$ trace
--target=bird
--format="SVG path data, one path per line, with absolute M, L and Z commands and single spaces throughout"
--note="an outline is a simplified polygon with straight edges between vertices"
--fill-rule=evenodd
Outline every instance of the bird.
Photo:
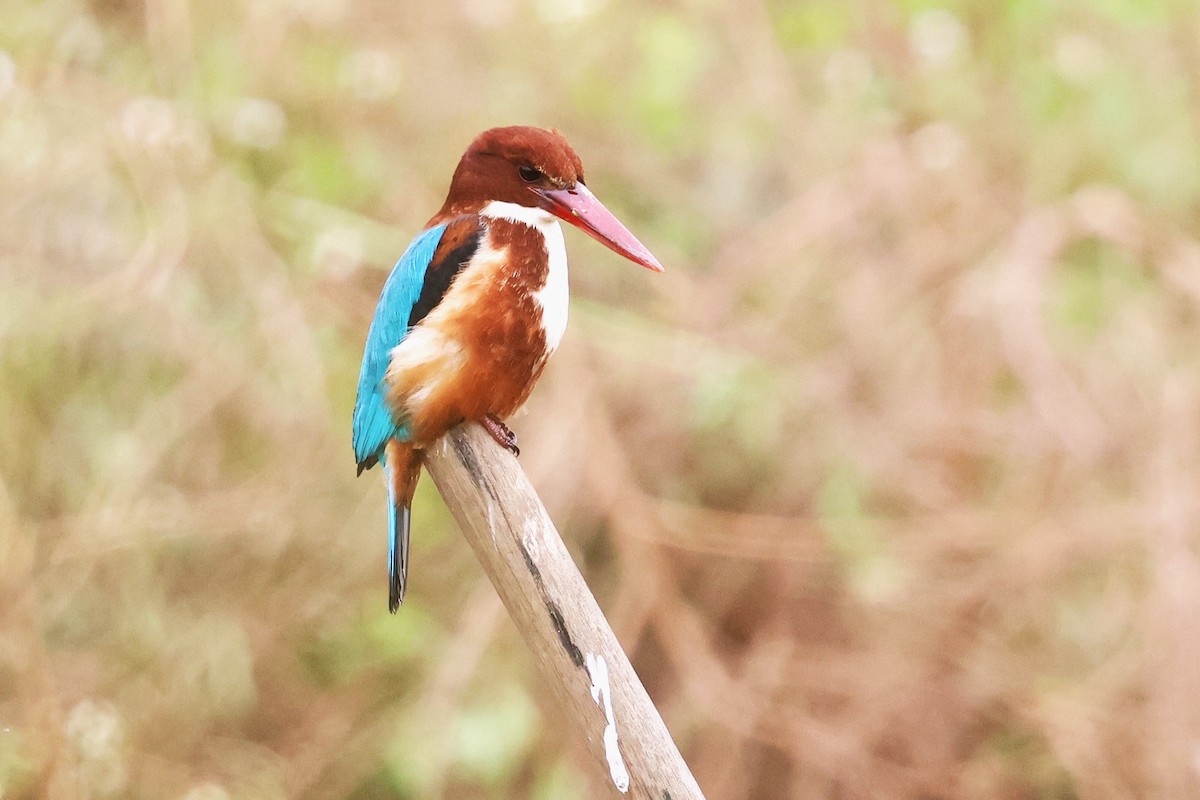
M 581 160 L 560 132 L 527 125 L 487 129 L 472 140 L 454 171 L 444 204 L 403 252 L 385 282 L 366 338 L 353 415 L 352 440 L 358 475 L 378 464 L 383 467 L 388 498 L 389 539 L 388 556 L 389 611 L 395 614 L 406 595 L 412 503 L 427 447 L 464 420 L 481 424 L 501 446 L 519 456 L 518 438 L 504 421 L 525 403 L 548 360 L 558 347 L 566 328 L 568 307 L 567 259 L 560 219 L 580 229 L 624 257 L 654 272 L 663 272 L 662 264 L 588 189 Z

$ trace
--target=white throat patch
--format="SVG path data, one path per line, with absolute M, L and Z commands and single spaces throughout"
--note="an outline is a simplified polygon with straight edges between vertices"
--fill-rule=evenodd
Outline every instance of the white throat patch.
M 554 216 L 543 210 L 500 201 L 492 201 L 480 212 L 486 217 L 521 223 L 535 229 L 543 235 L 549 259 L 547 279 L 542 288 L 532 294 L 542 308 L 542 323 L 549 355 L 557 349 L 566 328 L 569 302 L 568 275 L 564 238 L 560 224 Z

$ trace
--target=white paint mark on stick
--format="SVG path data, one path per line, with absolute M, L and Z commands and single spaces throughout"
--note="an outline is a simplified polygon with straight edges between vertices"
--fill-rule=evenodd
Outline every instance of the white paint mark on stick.
M 496 538 L 496 530 L 494 518 L 494 512 L 493 503 L 490 495 L 487 499 L 487 514 L 488 530 L 494 542 Z
M 522 539 L 526 552 L 530 559 L 536 563 L 540 558 L 541 554 L 541 534 L 538 523 L 534 518 L 527 518 L 524 533 Z
M 591 693 L 594 701 L 603 708 L 607 722 L 603 736 L 606 757 L 614 784 L 621 793 L 627 792 L 630 780 L 629 774 L 620 752 L 618 744 L 618 736 L 612 702 L 611 690 L 607 665 L 603 656 L 587 653 L 586 664 L 591 680 Z

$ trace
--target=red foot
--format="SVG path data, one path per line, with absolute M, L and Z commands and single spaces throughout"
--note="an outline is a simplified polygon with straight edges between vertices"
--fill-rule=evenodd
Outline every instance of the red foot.
M 488 414 L 481 422 L 490 435 L 502 446 L 506 448 L 516 456 L 520 456 L 520 450 L 517 443 L 517 435 L 503 422 L 493 414 Z

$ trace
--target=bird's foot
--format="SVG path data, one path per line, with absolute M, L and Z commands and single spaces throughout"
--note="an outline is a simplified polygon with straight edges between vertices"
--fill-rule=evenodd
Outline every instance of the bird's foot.
M 483 418 L 482 423 L 486 430 L 501 446 L 506 448 L 516 456 L 520 455 L 517 436 L 506 424 L 493 414 L 488 414 Z

